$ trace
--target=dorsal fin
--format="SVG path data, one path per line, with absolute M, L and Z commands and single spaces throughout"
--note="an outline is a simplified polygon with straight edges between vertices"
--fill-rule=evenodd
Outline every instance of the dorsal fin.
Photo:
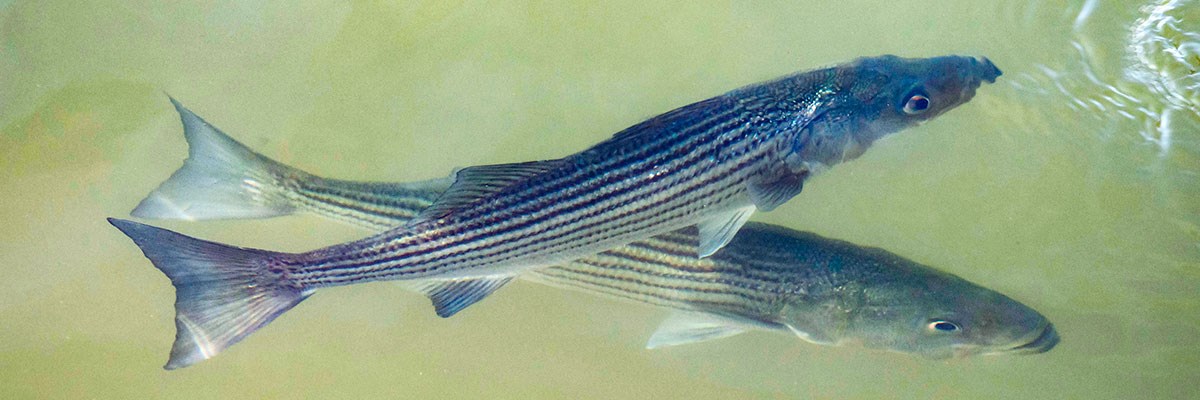
M 487 196 L 512 184 L 545 172 L 562 165 L 561 159 L 529 162 L 491 165 L 470 167 L 459 170 L 455 173 L 454 182 L 437 200 L 408 223 L 410 225 L 425 221 L 442 217 L 461 207 L 472 204 L 479 199 Z
M 511 276 L 418 282 L 411 286 L 427 295 L 435 306 L 435 311 L 440 317 L 447 318 L 486 297 L 512 280 Z

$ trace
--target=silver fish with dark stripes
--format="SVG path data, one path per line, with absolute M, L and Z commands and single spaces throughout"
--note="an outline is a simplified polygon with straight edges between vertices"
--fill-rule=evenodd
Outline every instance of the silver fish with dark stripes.
M 588 150 L 557 160 L 476 167 L 460 170 L 446 192 L 407 224 L 369 238 L 298 254 L 240 248 L 204 241 L 128 221 L 110 220 L 140 246 L 146 256 L 168 275 L 212 275 L 195 281 L 228 284 L 226 295 L 181 301 L 190 291 L 177 285 L 177 307 L 193 307 L 186 320 L 177 319 L 177 341 L 168 368 L 184 366 L 204 359 L 238 341 L 303 300 L 318 288 L 381 280 L 442 279 L 448 283 L 433 293 L 436 301 L 456 310 L 465 307 L 504 285 L 522 271 L 562 263 L 687 226 L 698 225 L 698 256 L 708 256 L 726 244 L 756 209 L 770 210 L 799 193 L 805 178 L 830 166 L 858 156 L 876 139 L 932 118 L 971 99 L 981 82 L 992 82 L 1001 72 L 987 59 L 955 56 L 920 59 L 883 56 L 793 75 L 737 90 L 674 110 L 629 128 Z M 223 303 L 215 300 L 241 297 L 246 300 Z
M 750 221 L 725 248 L 705 260 L 691 256 L 698 243 L 696 228 L 686 228 L 568 263 L 525 272 L 520 278 L 553 286 L 659 306 L 674 311 L 646 345 L 651 348 L 691 343 L 725 337 L 753 329 L 792 333 L 811 342 L 827 345 L 854 342 L 869 347 L 936 358 L 959 357 L 981 354 L 1031 354 L 1050 350 L 1060 341 L 1052 324 L 1038 312 L 1006 296 L 882 250 Z M 190 162 L 146 198 L 132 213 L 141 217 L 169 219 L 238 218 L 239 209 L 271 209 L 280 214 L 304 212 L 378 231 L 401 225 L 432 203 L 452 182 L 453 177 L 414 183 L 387 183 L 329 180 L 280 164 L 252 151 L 214 128 L 186 134 L 194 159 L 211 159 L 204 152 L 246 155 L 245 159 L 216 163 Z M 212 183 L 238 188 L 244 175 L 274 174 L 273 186 L 258 186 L 256 193 L 269 195 L 210 196 Z M 426 292 L 436 290 L 445 282 L 431 281 L 408 285 Z M 257 165 L 274 165 L 273 171 L 253 171 Z M 173 205 L 191 203 L 187 215 Z M 211 183 L 199 188 L 188 184 L 198 180 Z M 186 118 L 192 113 L 181 106 L 178 111 Z M 316 186 L 325 188 L 321 192 L 301 189 Z
M 790 332 L 804 340 L 821 345 L 858 344 L 867 347 L 938 358 L 963 357 L 981 354 L 1030 354 L 1048 351 L 1060 341 L 1052 324 L 1037 311 L 1006 296 L 955 276 L 914 262 L 881 249 L 865 247 L 772 225 L 750 222 L 724 249 L 703 260 L 689 255 L 699 243 L 695 227 L 655 237 L 560 266 L 541 269 L 526 275 L 533 281 L 622 298 L 676 310 L 649 340 L 647 349 L 728 337 L 750 330 Z

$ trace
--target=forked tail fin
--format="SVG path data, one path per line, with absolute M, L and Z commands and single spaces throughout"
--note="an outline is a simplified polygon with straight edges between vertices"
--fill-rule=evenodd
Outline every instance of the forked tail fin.
M 180 116 L 190 153 L 182 167 L 138 204 L 131 214 L 139 218 L 196 220 L 211 219 L 261 218 L 290 214 L 295 211 L 292 203 L 287 200 L 284 182 L 288 179 L 304 179 L 308 174 L 260 155 L 222 132 L 196 115 L 172 98 L 172 102 Z
M 169 370 L 188 366 L 212 357 L 264 326 L 305 299 L 311 292 L 289 282 L 280 268 L 273 268 L 292 258 L 291 254 L 235 247 L 193 238 L 164 229 L 125 220 L 109 218 L 109 222 L 128 236 L 140 247 L 147 258 L 171 280 L 176 290 L 176 338 L 168 361 L 164 368 Z

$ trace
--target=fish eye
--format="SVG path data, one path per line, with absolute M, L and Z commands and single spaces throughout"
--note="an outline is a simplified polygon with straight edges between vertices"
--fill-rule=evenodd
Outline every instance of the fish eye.
M 933 320 L 927 324 L 928 329 L 936 331 L 945 332 L 955 332 L 961 329 L 958 325 L 952 322 L 944 320 Z
M 930 99 L 922 93 L 919 92 L 915 92 L 910 94 L 903 106 L 903 110 L 906 114 L 913 115 L 919 114 L 925 112 L 930 107 Z

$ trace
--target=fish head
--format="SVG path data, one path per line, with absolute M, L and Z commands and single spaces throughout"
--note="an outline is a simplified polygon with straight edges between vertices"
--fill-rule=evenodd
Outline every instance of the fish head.
M 977 355 L 1017 354 L 1032 354 L 1050 351 L 1060 340 L 1052 323 L 1044 316 L 1026 305 L 1000 293 L 971 283 L 954 275 L 931 269 L 895 276 L 864 288 L 858 306 L 851 309 L 841 339 L 857 341 L 868 347 L 919 355 L 935 359 L 959 358 Z
M 877 57 L 863 58 L 833 68 L 825 74 L 810 104 L 809 118 L 793 141 L 788 163 L 795 171 L 829 166 L 858 157 L 877 139 L 932 119 L 972 99 L 983 82 L 993 83 L 1002 72 L 986 57 L 950 56 L 927 58 L 907 58 L 887 55 Z

